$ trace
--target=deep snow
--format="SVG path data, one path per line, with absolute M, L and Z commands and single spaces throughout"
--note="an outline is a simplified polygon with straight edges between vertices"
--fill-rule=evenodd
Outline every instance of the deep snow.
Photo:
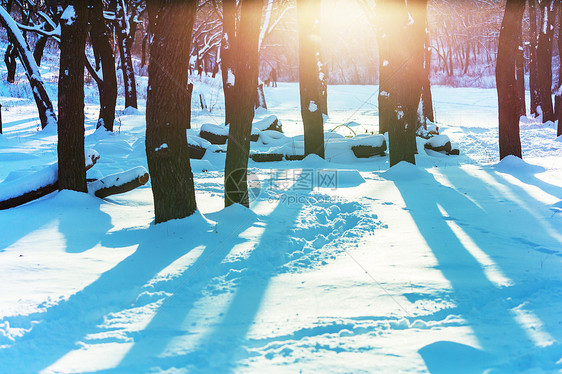
M 497 144 L 497 106 L 495 90 L 437 87 L 433 89 L 438 124 L 462 152 L 459 157 L 423 150 L 424 140 L 418 143 L 417 165 L 400 164 L 388 169 L 388 156 L 357 160 L 349 150 L 331 153 L 326 161 L 313 157 L 300 161 L 250 163 L 251 211 L 236 205 L 223 210 L 223 154 L 209 153 L 201 160 L 193 160 L 199 212 L 187 218 L 154 226 L 150 183 L 131 192 L 102 200 L 89 195 L 63 191 L 12 210 L 0 211 L 0 373 L 121 372 L 126 373 L 243 372 L 399 372 L 466 373 L 479 372 L 553 372 L 562 370 L 562 205 L 561 141 L 555 139 L 555 125 L 524 119 L 520 127 L 525 161 L 509 157 L 499 163 Z M 32 100 L 1 97 L 5 134 L 0 136 L 0 189 L 16 178 L 56 162 L 56 135 L 37 131 L 38 118 Z M 144 107 L 117 113 L 118 133 L 94 132 L 97 113 L 94 86 L 87 91 L 86 146 L 102 156 L 87 177 L 96 178 L 146 165 L 144 145 Z M 377 131 L 376 86 L 330 86 L 327 128 L 348 136 Z M 264 88 L 270 112 L 259 111 L 258 119 L 277 114 L 288 138 L 302 135 L 297 84 L 279 83 L 279 88 Z M 195 92 L 205 92 L 214 112 L 210 113 L 193 107 L 193 127 L 222 122 L 222 98 L 215 86 L 196 84 Z M 52 93 L 54 84 L 47 71 L 42 71 Z

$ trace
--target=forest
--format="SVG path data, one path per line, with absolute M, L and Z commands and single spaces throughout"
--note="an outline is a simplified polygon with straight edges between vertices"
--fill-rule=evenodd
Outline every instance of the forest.
M 0 169 L 0 373 L 395 373 L 551 373 L 562 369 L 562 0 L 0 0 Z

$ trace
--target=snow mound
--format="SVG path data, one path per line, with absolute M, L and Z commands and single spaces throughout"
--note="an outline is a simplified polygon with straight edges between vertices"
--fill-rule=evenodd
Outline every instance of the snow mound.
M 562 142 L 562 135 L 558 136 L 555 140 L 555 141 L 560 142 Z M 1 143 L 1 139 L 0 141 Z
M 537 165 L 530 164 L 524 161 L 521 158 L 511 155 L 505 157 L 498 163 L 493 166 L 495 170 L 499 172 L 510 173 L 519 173 L 532 174 L 544 172 L 546 170 L 542 167 Z
M 426 144 L 429 144 L 433 149 L 445 147 L 447 143 L 450 143 L 450 138 L 446 135 L 438 135 L 429 139 Z
M 382 177 L 388 180 L 397 181 L 410 180 L 420 178 L 426 176 L 426 173 L 421 169 L 415 165 L 408 162 L 402 161 L 381 174 Z
M 556 203 L 551 206 L 551 210 L 552 210 L 558 213 L 562 212 L 562 200 Z
M 365 180 L 357 170 L 336 170 L 337 180 L 337 188 L 354 187 L 361 185 L 359 184 L 365 183 Z
M 248 208 L 240 204 L 234 204 L 217 212 L 213 213 L 207 215 L 210 219 L 214 221 L 220 226 L 228 225 L 228 227 L 232 227 L 239 226 L 241 222 L 247 221 L 248 222 L 254 222 L 258 220 L 258 215 Z
M 326 165 L 327 161 L 323 159 L 319 156 L 315 154 L 311 154 L 307 156 L 302 160 L 302 165 L 307 167 L 314 168 L 322 167 Z

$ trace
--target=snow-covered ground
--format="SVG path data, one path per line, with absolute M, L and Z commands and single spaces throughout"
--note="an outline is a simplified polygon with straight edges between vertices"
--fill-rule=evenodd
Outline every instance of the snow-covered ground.
M 524 161 L 508 157 L 499 163 L 497 143 L 497 102 L 495 89 L 433 88 L 438 125 L 460 149 L 461 156 L 447 156 L 420 148 L 416 166 L 403 163 L 389 169 L 388 156 L 357 160 L 349 150 L 330 154 L 326 161 L 313 157 L 300 161 L 250 164 L 252 195 L 251 211 L 236 205 L 223 210 L 223 154 L 207 154 L 203 160 L 193 160 L 199 212 L 186 219 L 154 225 L 150 183 L 131 192 L 102 200 L 90 195 L 63 191 L 14 209 L 0 211 L 0 373 L 64 373 L 73 372 L 172 373 L 278 372 L 327 373 L 397 372 L 470 373 L 556 372 L 562 369 L 562 138 L 555 139 L 555 126 L 525 119 L 521 124 Z M 21 99 L 11 98 L 14 88 L 0 87 L 4 135 L 0 135 L 0 188 L 56 161 L 56 134 L 37 131 L 38 115 L 20 76 Z M 118 112 L 116 134 L 94 131 L 97 114 L 95 87 L 87 88 L 86 146 L 102 156 L 87 176 L 97 178 L 146 164 L 144 145 L 144 101 L 137 111 Z M 329 86 L 329 128 L 345 135 L 377 131 L 377 86 Z M 297 83 L 279 83 L 279 88 L 265 88 L 269 112 L 259 112 L 259 118 L 277 114 L 288 137 L 302 134 Z M 222 95 L 215 86 L 195 87 L 204 91 L 212 113 L 200 110 L 193 99 L 193 127 L 222 122 Z M 48 88 L 54 92 L 54 78 Z

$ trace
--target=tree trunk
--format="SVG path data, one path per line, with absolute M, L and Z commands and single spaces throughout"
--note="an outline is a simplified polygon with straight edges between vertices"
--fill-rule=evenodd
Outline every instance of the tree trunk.
M 40 66 L 41 62 L 41 61 L 48 38 L 47 36 L 43 35 L 41 36 L 40 36 L 36 43 L 34 48 L 33 55 L 37 65 Z
M 425 49 L 424 54 L 425 54 L 424 61 L 424 73 L 422 89 L 422 109 L 423 115 L 428 121 L 434 122 L 434 114 L 432 98 L 430 78 L 431 74 L 431 61 L 432 51 L 430 43 L 429 32 L 425 30 L 425 36 L 424 45 Z M 428 31 L 427 18 L 425 24 Z
M 234 39 L 236 34 L 236 1 L 227 0 L 223 2 L 223 38 L 221 44 L 221 66 L 224 96 L 225 100 L 225 125 L 229 125 L 231 122 L 231 112 L 234 107 L 235 99 L 233 95 L 234 87 L 235 84 L 233 71 L 235 62 L 233 58 Z
M 498 47 L 496 70 L 496 83 L 498 95 L 499 123 L 499 138 L 500 160 L 509 155 L 514 155 L 521 158 L 522 156 L 519 129 L 519 103 L 515 71 L 516 67 L 516 56 L 518 45 L 518 38 L 522 31 L 522 17 L 524 12 L 525 4 L 525 0 L 507 0 L 504 17 L 500 31 Z
M 427 0 L 409 0 L 407 3 L 408 14 L 412 17 L 413 23 L 408 27 L 413 29 L 411 32 L 412 53 L 409 59 L 413 77 L 412 85 L 414 86 L 412 90 L 412 94 L 418 97 L 412 96 L 410 105 L 416 105 L 415 125 L 415 131 L 421 126 L 425 127 L 426 121 L 425 110 L 430 111 L 426 107 L 427 105 L 431 106 L 431 111 L 430 115 L 433 119 L 433 112 L 431 100 L 431 96 L 429 74 L 429 67 L 431 55 L 431 50 L 426 48 L 429 44 L 429 36 L 427 26 Z M 415 153 L 417 153 L 417 147 L 414 137 L 412 146 Z M 421 112 L 417 113 L 421 103 Z M 429 101 L 426 105 L 425 98 Z
M 15 77 L 17 66 L 16 58 L 17 54 L 17 51 L 13 44 L 9 44 L 6 50 L 4 58 L 7 70 L 7 80 L 10 84 L 15 82 Z
M 137 97 L 135 75 L 133 67 L 132 58 L 130 47 L 128 29 L 129 29 L 128 24 L 126 10 L 124 0 L 115 0 L 116 19 L 117 23 L 116 32 L 119 51 L 120 55 L 121 67 L 124 81 L 125 101 L 125 108 L 130 107 L 137 108 Z
M 539 4 L 541 11 L 541 28 L 538 39 L 537 54 L 538 81 L 540 102 L 543 118 L 543 123 L 549 121 L 553 121 L 554 117 L 552 99 L 552 50 L 554 27 L 554 0 L 541 0 Z
M 26 41 L 16 23 L 5 9 L 0 6 L 0 22 L 7 32 L 9 37 L 14 41 L 14 46 L 26 71 L 38 110 L 42 128 L 44 128 L 51 123 L 53 128 L 56 126 L 57 121 L 52 104 L 46 91 L 39 71 L 32 54 Z
M 393 48 L 389 43 L 389 39 L 386 31 L 392 27 L 390 17 L 385 16 L 386 11 L 392 10 L 387 1 L 377 1 L 378 12 L 376 12 L 377 30 L 377 41 L 379 53 L 379 90 L 378 99 L 379 121 L 379 133 L 383 134 L 389 131 L 389 125 L 391 121 L 392 111 L 391 103 L 389 97 L 390 85 L 392 81 L 392 77 L 393 73 L 389 64 L 389 56 Z
M 234 77 L 232 83 L 232 97 L 230 112 L 230 126 L 225 167 L 225 206 L 229 206 L 235 203 L 239 203 L 245 206 L 249 206 L 249 201 L 247 181 L 247 166 L 249 155 L 251 128 L 254 114 L 254 104 L 256 100 L 259 66 L 258 48 L 263 2 L 259 0 L 242 0 L 240 7 L 240 16 L 236 35 L 227 33 L 225 37 L 231 44 L 228 52 L 234 63 L 234 71 L 230 72 Z M 226 17 L 236 17 L 230 10 L 235 8 L 235 0 L 223 0 L 224 8 L 223 17 L 226 24 Z M 234 19 L 227 21 L 234 23 Z
M 522 40 L 522 34 L 520 33 L 517 37 L 517 48 L 515 52 L 516 70 L 516 82 L 518 102 L 518 113 L 519 117 L 526 115 L 525 88 L 524 52 Z
M 538 107 L 540 104 L 540 100 L 538 80 L 537 53 L 537 23 L 536 0 L 528 0 L 529 18 L 530 25 L 529 34 L 530 47 L 529 68 L 530 103 L 530 114 L 535 117 L 538 116 Z
M 102 0 L 92 1 L 91 12 L 91 21 L 90 38 L 94 52 L 100 61 L 103 74 L 103 80 L 100 89 L 100 112 L 97 127 L 103 126 L 109 131 L 113 131 L 113 126 L 115 118 L 115 112 L 117 97 L 117 82 L 115 68 L 115 60 L 110 40 L 110 32 L 105 22 L 103 15 L 103 4 Z
M 426 0 L 409 1 L 409 5 L 407 9 L 405 1 L 379 0 L 377 6 L 381 18 L 385 18 L 384 27 L 380 32 L 384 34 L 384 50 L 386 57 L 381 53 L 384 62 L 381 71 L 381 81 L 386 87 L 391 109 L 388 120 L 390 160 L 390 167 L 402 161 L 415 163 L 416 143 L 415 136 L 418 108 L 421 94 L 424 71 L 424 34 L 419 35 L 420 23 L 423 31 L 425 24 L 418 15 L 425 12 Z M 411 23 L 409 16 L 413 12 L 418 20 Z
M 299 74 L 301 114 L 304 127 L 304 149 L 305 155 L 314 154 L 324 158 L 324 137 L 322 105 L 326 93 L 324 79 L 324 74 L 321 70 L 322 63 L 320 57 L 321 36 L 320 27 L 321 4 L 319 0 L 297 0 L 299 40 Z
M 87 193 L 84 144 L 84 82 L 85 48 L 87 21 L 87 8 L 88 0 L 77 0 L 71 5 L 67 6 L 60 20 L 61 33 L 60 52 L 60 67 L 58 91 L 59 97 L 58 105 L 59 109 L 58 138 L 58 174 L 59 190 L 67 189 Z
M 197 211 L 194 184 L 187 145 L 186 125 L 190 117 L 190 96 L 187 91 L 191 38 L 196 11 L 196 1 L 184 2 L 166 1 L 161 0 L 159 8 L 150 8 L 158 14 L 151 45 L 148 70 L 149 82 L 147 93 L 146 122 L 146 150 L 149 172 L 151 176 L 155 210 L 155 222 L 159 223 L 174 219 L 187 217 Z

